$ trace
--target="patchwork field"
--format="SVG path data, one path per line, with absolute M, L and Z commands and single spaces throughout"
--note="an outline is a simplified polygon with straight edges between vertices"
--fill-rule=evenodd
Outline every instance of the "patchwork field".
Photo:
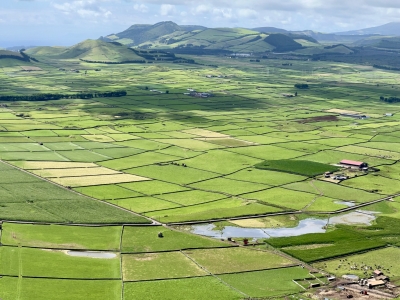
M 223 56 L 195 56 L 196 64 L 167 63 L 106 65 L 70 59 L 43 58 L 22 72 L 20 65 L 0 64 L 0 96 L 26 96 L 49 93 L 72 95 L 126 90 L 127 96 L 39 101 L 0 101 L 0 218 L 2 225 L 0 267 L 0 298 L 9 300 L 126 299 L 217 299 L 283 298 L 293 294 L 296 299 L 309 299 L 302 287 L 308 288 L 309 283 L 326 283 L 321 274 L 310 274 L 311 267 L 299 268 L 300 264 L 311 263 L 321 271 L 339 276 L 352 270 L 342 263 L 344 258 L 356 264 L 374 264 L 378 257 L 382 257 L 380 264 L 396 282 L 400 275 L 396 267 L 397 248 L 400 244 L 399 159 L 400 105 L 379 101 L 380 96 L 398 98 L 397 73 L 358 65 L 317 61 L 293 61 L 265 59 L 255 63 L 246 58 L 231 59 Z M 244 232 L 233 242 L 196 235 L 189 232 L 200 222 L 206 226 L 215 226 L 215 236 L 221 236 L 226 226 Z M 310 219 L 324 224 L 313 233 L 290 235 Z M 366 162 L 370 168 L 366 170 L 338 165 L 343 160 Z M 366 216 L 370 223 L 346 222 L 346 212 Z M 199 98 L 185 95 L 188 89 L 210 92 L 213 97 Z M 342 115 L 358 112 L 369 117 L 358 119 Z M 297 90 L 293 85 L 307 81 L 309 89 Z M 255 247 L 243 247 L 243 238 L 248 238 Z M 284 232 L 282 236 L 266 233 L 276 229 Z M 78 69 L 86 72 L 65 72 L 58 69 Z M 281 95 L 296 92 L 296 97 L 286 98 Z M 256 231 L 263 237 L 251 236 Z

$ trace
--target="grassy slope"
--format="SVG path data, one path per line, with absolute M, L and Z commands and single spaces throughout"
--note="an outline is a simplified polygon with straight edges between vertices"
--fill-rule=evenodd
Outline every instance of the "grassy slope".
M 60 59 L 82 59 L 91 61 L 95 61 L 118 62 L 132 60 L 143 60 L 143 58 L 139 56 L 124 46 L 120 46 L 102 41 L 98 40 L 87 40 L 66 49 L 62 48 L 43 47 L 30 49 L 28 53 L 30 53 L 34 56 L 47 56 Z

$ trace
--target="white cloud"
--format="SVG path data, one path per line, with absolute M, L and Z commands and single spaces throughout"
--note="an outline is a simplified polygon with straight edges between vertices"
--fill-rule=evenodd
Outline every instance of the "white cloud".
M 61 4 L 53 4 L 54 7 L 66 15 L 78 15 L 83 18 L 93 17 L 97 17 L 101 16 L 107 18 L 113 13 L 111 11 L 99 6 L 98 2 L 107 2 L 104 0 L 77 0 L 70 2 L 65 2 Z
M 143 4 L 135 4 L 133 7 L 135 11 L 140 11 L 138 12 L 145 13 L 149 11 L 148 5 L 147 7 L 146 5 L 142 3 Z
M 170 4 L 162 4 L 160 7 L 160 15 L 163 16 L 167 16 L 171 14 L 175 13 L 175 6 Z

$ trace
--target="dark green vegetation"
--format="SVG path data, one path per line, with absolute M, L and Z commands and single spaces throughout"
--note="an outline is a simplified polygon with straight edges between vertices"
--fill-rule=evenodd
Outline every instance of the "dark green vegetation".
M 254 165 L 258 169 L 273 170 L 302 175 L 309 176 L 309 177 L 324 174 L 322 173 L 336 171 L 339 169 L 331 165 L 310 161 L 301 160 L 270 160 Z
M 302 45 L 294 40 L 288 36 L 283 34 L 271 34 L 265 38 L 264 41 L 275 47 L 276 52 L 277 51 L 283 51 L 281 52 L 297 50 L 302 48 Z
M 304 261 L 310 262 L 343 256 L 359 252 L 364 252 L 373 249 L 393 245 L 400 246 L 400 220 L 396 218 L 386 217 L 379 217 L 374 225 L 366 227 L 354 227 L 346 225 L 337 225 L 335 229 L 323 234 L 308 234 L 297 237 L 289 237 L 269 239 L 267 242 L 275 247 L 279 247 L 283 251 Z
M 102 97 L 119 97 L 126 96 L 126 91 L 116 91 L 114 92 L 92 93 L 69 94 L 42 94 L 26 96 L 8 96 L 4 95 L 0 96 L 0 101 L 47 101 L 51 100 L 70 99 L 88 99 Z

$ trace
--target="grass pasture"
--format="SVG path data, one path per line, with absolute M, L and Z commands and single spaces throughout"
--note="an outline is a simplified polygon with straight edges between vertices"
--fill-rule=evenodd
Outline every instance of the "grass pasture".
M 254 250 L 246 248 L 236 247 L 231 248 L 212 249 L 196 250 L 185 250 L 184 252 L 190 257 L 209 271 L 214 274 L 219 274 L 257 270 L 269 269 L 287 266 L 293 264 L 293 262 L 272 252 Z
M 0 112 L 0 172 L 0 218 L 2 225 L 0 255 L 0 298 L 25 300 L 48 299 L 102 299 L 106 300 L 155 299 L 233 299 L 256 298 L 307 298 L 293 280 L 311 276 L 307 270 L 297 267 L 298 260 L 308 262 L 337 276 L 352 271 L 343 262 L 344 257 L 355 263 L 380 264 L 396 281 L 400 276 L 396 261 L 400 244 L 399 198 L 371 205 L 367 203 L 399 192 L 399 104 L 380 101 L 378 97 L 398 97 L 399 91 L 396 71 L 379 70 L 363 65 L 308 60 L 262 59 L 257 63 L 241 57 L 234 59 L 213 55 L 191 56 L 198 64 L 159 62 L 148 64 L 111 64 L 87 63 L 71 56 L 66 59 L 56 58 L 59 54 L 91 58 L 118 60 L 114 55 L 120 46 L 89 42 L 72 49 L 39 47 L 36 52 L 40 62 L 25 63 L 0 60 L 0 94 L 20 96 L 53 93 L 67 94 L 104 92 L 126 90 L 127 96 L 41 101 L 2 101 Z M 243 231 L 261 228 L 276 229 L 298 227 L 306 218 L 330 220 L 325 233 L 312 233 L 299 236 L 262 239 L 257 247 L 239 247 L 233 243 L 191 234 L 189 222 L 216 223 L 215 232 L 225 226 L 242 227 Z M 195 31 L 189 34 L 194 45 L 211 45 L 208 39 L 213 38 L 239 52 L 248 52 L 240 42 L 259 37 L 258 33 L 242 29 L 213 29 L 199 34 Z M 344 159 L 363 161 L 378 169 L 338 183 L 320 180 L 323 172 L 341 169 L 335 165 Z M 367 205 L 359 210 L 372 211 L 376 218 L 369 226 L 335 224 L 334 211 L 348 206 L 344 201 Z M 67 250 L 102 251 L 116 256 L 109 259 L 69 256 Z M 294 84 L 308 82 L 310 88 L 289 99 L 281 95 L 295 93 Z M 213 93 L 214 97 L 202 98 L 185 95 L 188 89 Z M 345 111 L 358 111 L 369 116 L 366 120 L 340 116 Z M 22 72 L 21 66 L 40 67 L 44 71 Z M 260 34 L 261 39 L 250 44 L 261 49 L 266 35 Z M 166 58 L 165 53 L 151 53 L 141 49 L 139 53 Z M 101 45 L 87 52 L 81 52 L 86 44 Z M 135 51 L 125 49 L 122 57 L 135 56 Z M 177 40 L 183 33 L 175 33 L 168 38 Z M 154 47 L 162 45 L 155 40 Z M 80 73 L 69 72 L 76 68 Z M 28 222 L 19 224 L 10 221 Z
M 375 265 L 379 265 L 381 270 L 388 276 L 396 279 L 400 279 L 400 268 L 397 262 L 400 254 L 400 248 L 389 247 L 383 249 L 372 251 L 366 253 L 349 256 L 344 260 L 342 259 L 337 259 L 324 262 L 316 263 L 315 267 L 326 270 L 326 271 L 339 276 L 351 273 L 361 277 L 365 276 L 362 266 L 368 268 L 367 274 L 372 276 L 372 272 L 376 269 Z M 354 268 L 355 264 L 359 267 Z
M 186 234 L 179 231 L 168 229 L 160 226 L 148 227 L 134 227 L 125 226 L 122 241 L 122 249 L 123 253 L 136 253 L 157 252 L 199 248 L 226 247 L 230 245 L 220 241 L 219 241 L 190 234 Z M 164 238 L 159 238 L 158 235 L 159 232 L 163 233 Z
M 307 270 L 299 267 L 292 267 L 290 268 L 285 268 L 270 270 L 231 274 L 220 275 L 219 278 L 226 282 L 237 289 L 252 297 L 257 298 L 276 297 L 284 295 L 295 294 L 303 291 L 304 290 L 292 281 L 295 279 L 301 279 L 311 277 Z
M 113 279 L 121 278 L 120 269 L 120 260 L 117 254 L 115 258 L 105 259 L 96 259 L 84 257 L 75 257 L 67 255 L 66 252 L 60 250 L 38 249 L 15 247 L 1 247 L 1 268 L 4 275 L 35 277 L 70 278 L 77 279 L 91 278 L 96 279 Z M 74 267 L 70 268 L 72 264 Z
M 44 225 L 7 223 L 3 223 L 1 241 L 2 245 L 15 246 L 23 246 L 47 248 L 70 249 L 93 250 L 99 250 L 118 251 L 122 229 L 120 226 L 94 227 L 63 226 L 57 225 Z
M 0 285 L 1 289 L 0 294 L 3 299 L 40 300 L 49 297 L 55 300 L 67 300 L 71 299 L 82 300 L 119 300 L 121 296 L 121 283 L 117 280 L 84 280 L 42 279 L 24 278 L 20 279 L 13 277 L 4 277 L 0 279 Z
M 209 276 L 206 277 L 198 278 L 182 279 L 155 281 L 151 281 L 136 283 L 126 283 L 124 295 L 126 300 L 140 299 L 163 300 L 184 300 L 188 299 L 199 300 L 206 300 L 211 299 L 217 295 L 220 300 L 238 300 L 243 298 L 243 295 L 221 283 L 219 280 Z
M 208 274 L 205 271 L 199 267 L 183 254 L 180 252 L 167 252 L 163 253 L 130 254 L 126 255 L 123 255 L 122 262 L 123 260 L 123 281 L 153 280 L 157 279 L 178 278 L 204 276 Z

